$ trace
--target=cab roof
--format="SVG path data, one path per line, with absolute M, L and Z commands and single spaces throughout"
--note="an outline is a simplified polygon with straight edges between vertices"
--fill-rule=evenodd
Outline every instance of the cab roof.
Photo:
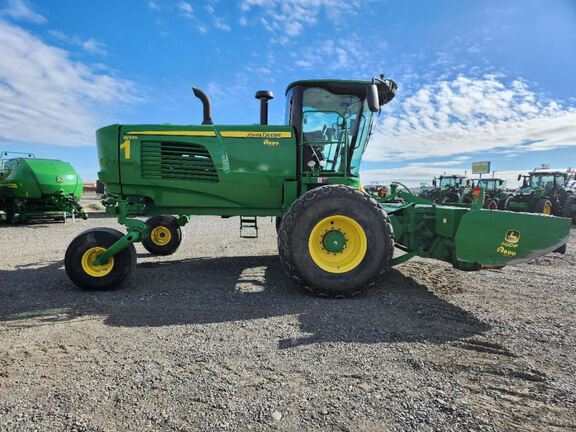
M 565 171 L 550 169 L 536 169 L 534 170 L 529 172 L 530 175 L 537 174 L 545 174 L 543 175 L 549 174 L 547 175 L 552 174 L 557 175 L 555 174 L 562 175 L 569 175 L 570 173 Z
M 286 94 L 294 87 L 299 86 L 307 88 L 316 87 L 325 89 L 335 94 L 346 95 L 353 95 L 362 98 L 366 97 L 366 86 L 372 83 L 372 80 L 348 80 L 326 79 L 320 79 L 316 80 L 301 80 L 290 83 L 286 90 Z M 393 80 L 386 79 L 377 84 L 380 101 L 380 105 L 384 105 L 392 100 L 396 93 L 397 85 Z
M 290 83 L 286 89 L 286 93 L 293 87 L 297 86 L 308 87 L 320 87 L 325 88 L 335 93 L 346 94 L 351 94 L 361 93 L 364 97 L 366 90 L 366 86 L 372 83 L 371 81 L 359 80 L 346 80 L 324 79 L 317 80 L 300 80 Z

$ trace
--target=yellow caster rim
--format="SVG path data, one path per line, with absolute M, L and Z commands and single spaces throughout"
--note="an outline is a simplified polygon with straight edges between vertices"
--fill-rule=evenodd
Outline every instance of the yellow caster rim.
M 550 215 L 552 214 L 552 206 L 548 201 L 544 206 L 543 210 L 543 214 Z
M 102 247 L 93 247 L 84 252 L 81 261 L 82 268 L 85 273 L 93 277 L 103 277 L 109 274 L 112 270 L 114 266 L 114 257 L 110 257 L 108 261 L 104 264 L 100 265 L 93 264 L 97 257 L 106 251 L 106 249 Z
M 150 234 L 150 238 L 153 243 L 159 246 L 164 246 L 171 242 L 172 236 L 170 229 L 164 226 L 157 226 L 151 230 Z
M 318 222 L 311 231 L 308 244 L 310 256 L 316 265 L 327 272 L 334 273 L 343 273 L 351 271 L 361 263 L 367 251 L 367 238 L 364 230 L 359 223 L 349 217 L 341 215 L 334 215 L 325 218 Z

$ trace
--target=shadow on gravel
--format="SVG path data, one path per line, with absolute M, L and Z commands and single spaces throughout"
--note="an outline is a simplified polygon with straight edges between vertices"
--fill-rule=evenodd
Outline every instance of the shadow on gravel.
M 51 324 L 89 315 L 103 315 L 108 326 L 141 327 L 230 322 L 294 315 L 298 315 L 302 337 L 279 340 L 279 348 L 327 342 L 352 342 L 369 343 L 415 341 L 429 341 L 439 343 L 461 339 L 487 331 L 490 327 L 470 313 L 437 296 L 425 286 L 404 275 L 398 270 L 391 270 L 372 292 L 358 298 L 333 300 L 314 297 L 296 288 L 283 272 L 278 256 L 230 257 L 149 262 L 138 265 L 133 281 L 125 289 L 105 292 L 84 292 L 73 286 L 66 275 L 61 261 L 42 267 L 31 265 L 12 271 L 0 271 L 0 321 L 10 326 Z

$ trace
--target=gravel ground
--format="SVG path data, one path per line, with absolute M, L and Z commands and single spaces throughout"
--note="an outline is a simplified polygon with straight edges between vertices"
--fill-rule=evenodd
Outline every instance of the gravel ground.
M 118 227 L 115 220 L 94 216 L 88 221 L 11 227 L 0 224 L 0 430 L 142 431 L 147 430 L 423 430 L 576 430 L 576 230 L 566 256 L 551 255 L 517 267 L 471 273 L 459 272 L 442 263 L 417 259 L 393 269 L 372 293 L 350 300 L 320 300 L 294 288 L 279 266 L 273 222 L 261 218 L 259 240 L 238 239 L 238 219 L 197 218 L 185 227 L 184 242 L 176 254 L 169 257 L 152 257 L 138 244 L 138 265 L 133 280 L 125 289 L 108 292 L 81 292 L 70 283 L 62 266 L 65 248 L 77 233 L 95 226 Z

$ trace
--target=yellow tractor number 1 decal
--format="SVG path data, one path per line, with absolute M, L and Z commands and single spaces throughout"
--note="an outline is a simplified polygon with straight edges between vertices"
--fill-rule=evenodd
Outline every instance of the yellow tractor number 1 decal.
M 130 143 L 131 143 L 130 139 L 125 139 L 123 143 L 120 146 L 120 150 L 124 150 L 124 156 L 126 160 L 129 160 L 130 158 Z

